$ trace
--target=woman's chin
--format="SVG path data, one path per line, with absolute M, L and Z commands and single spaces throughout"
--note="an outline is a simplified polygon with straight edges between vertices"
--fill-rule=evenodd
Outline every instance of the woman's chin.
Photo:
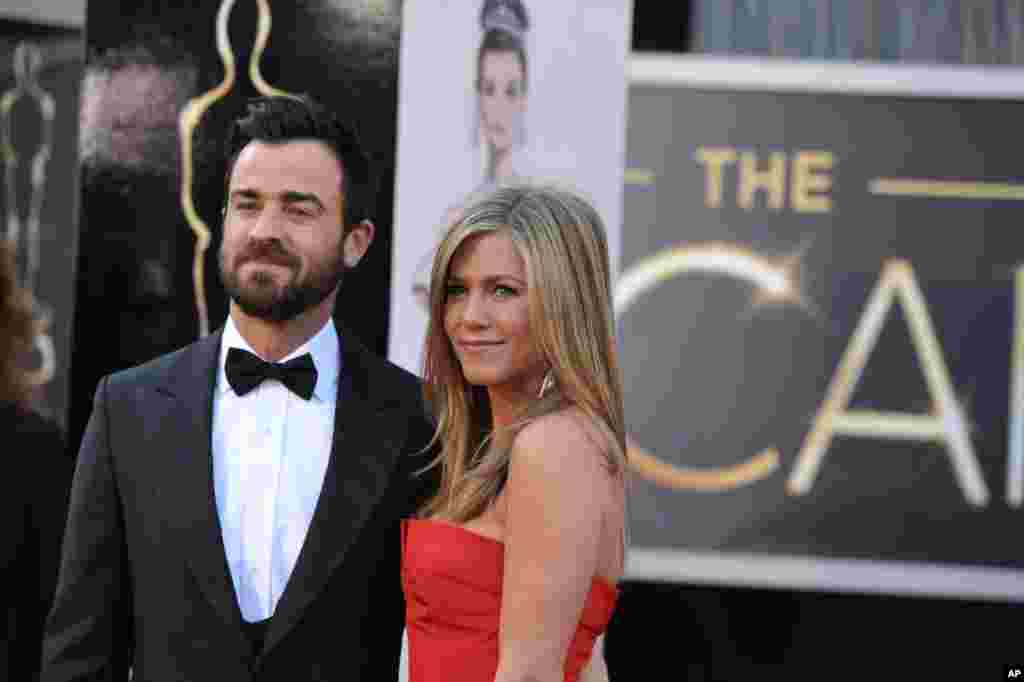
M 464 372 L 464 375 L 466 382 L 473 386 L 481 387 L 485 388 L 494 384 L 495 382 L 494 377 L 485 372 Z
M 511 152 L 513 145 L 511 139 L 502 134 L 497 136 L 489 136 L 489 143 L 492 150 L 496 155 L 504 155 Z

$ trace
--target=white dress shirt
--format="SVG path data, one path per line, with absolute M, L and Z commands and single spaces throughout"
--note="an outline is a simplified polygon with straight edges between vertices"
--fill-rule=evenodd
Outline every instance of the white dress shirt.
M 333 321 L 329 321 L 315 336 L 281 361 L 310 352 L 318 374 L 313 396 L 307 401 L 297 396 L 277 380 L 267 380 L 242 397 L 235 393 L 224 374 L 227 351 L 234 346 L 256 354 L 228 317 L 223 334 L 213 407 L 212 446 L 215 495 L 226 555 L 243 619 L 249 623 L 271 617 L 291 574 L 308 531 L 321 490 L 332 446 L 340 361 L 340 343 Z

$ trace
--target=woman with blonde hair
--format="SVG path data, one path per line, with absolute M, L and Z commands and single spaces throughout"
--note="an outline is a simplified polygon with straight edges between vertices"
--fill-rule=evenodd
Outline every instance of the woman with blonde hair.
M 0 240 L 0 437 L 3 443 L 8 469 L 0 481 L 0 582 L 4 587 L 0 618 L 4 624 L 0 638 L 0 680 L 34 680 L 39 673 L 43 625 L 50 606 L 55 588 L 72 472 L 72 460 L 65 450 L 62 432 L 53 421 L 38 414 L 31 407 L 33 388 L 32 377 L 26 366 L 39 330 L 31 293 L 18 285 L 14 252 L 9 242 Z
M 410 682 L 461 681 L 577 680 L 613 613 L 625 559 L 625 432 L 621 384 L 616 360 L 608 251 L 602 221 L 591 205 L 574 193 L 549 186 L 520 184 L 501 187 L 469 203 L 439 245 L 432 269 L 425 363 L 425 394 L 436 416 L 441 484 L 437 494 L 403 528 L 403 586 L 406 593 Z

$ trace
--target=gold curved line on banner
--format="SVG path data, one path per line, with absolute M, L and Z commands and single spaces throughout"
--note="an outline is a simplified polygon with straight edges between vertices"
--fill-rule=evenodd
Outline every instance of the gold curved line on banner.
M 616 316 L 620 315 L 641 295 L 676 276 L 696 272 L 719 274 L 752 284 L 755 288 L 753 305 L 770 301 L 806 306 L 799 284 L 799 256 L 780 259 L 764 257 L 745 247 L 723 242 L 710 242 L 667 249 L 642 259 L 627 269 L 619 278 L 614 297 Z M 768 476 L 779 467 L 780 457 L 776 448 L 770 447 L 737 464 L 706 469 L 679 466 L 669 463 L 646 451 L 629 438 L 627 444 L 630 465 L 643 477 L 657 484 L 677 489 L 707 492 L 727 490 L 756 482 Z
M 868 192 L 876 195 L 919 198 L 942 199 L 1009 200 L 1017 201 L 1024 200 L 1024 185 L 1017 183 L 1005 183 L 982 181 L 961 181 L 921 178 L 876 178 L 868 182 Z
M 695 468 L 678 466 L 665 462 L 634 443 L 631 439 L 627 439 L 627 448 L 630 465 L 645 478 L 663 486 L 677 489 L 704 492 L 716 492 L 755 482 L 766 477 L 779 467 L 779 452 L 774 448 L 768 448 L 745 461 L 731 466 L 717 467 L 713 470 L 702 470 Z
M 0 118 L 2 118 L 2 124 L 0 136 L 0 157 L 6 165 L 16 164 L 18 160 L 17 154 L 11 143 L 12 133 L 10 132 L 9 115 L 21 93 L 19 89 L 15 88 L 4 93 L 0 100 Z
M 179 130 L 181 149 L 182 176 L 180 189 L 181 205 L 185 218 L 196 239 L 193 260 L 193 283 L 195 303 L 201 337 L 209 334 L 210 325 L 204 273 L 205 255 L 212 238 L 210 229 L 199 216 L 194 206 L 192 194 L 193 168 L 192 135 L 206 111 L 215 103 L 226 96 L 234 86 L 236 75 L 236 65 L 233 50 L 229 40 L 228 23 L 235 0 L 223 0 L 216 17 L 216 47 L 224 68 L 224 78 L 219 85 L 192 99 L 186 104 L 179 116 Z M 267 0 L 256 0 L 258 13 L 257 28 L 252 55 L 249 64 L 249 76 L 257 92 L 266 96 L 293 96 L 288 93 L 269 85 L 261 74 L 259 63 L 268 40 L 272 24 L 270 8 Z
M 274 87 L 267 83 L 260 70 L 260 61 L 270 35 L 272 19 L 268 0 L 256 0 L 258 9 L 257 33 L 252 54 L 249 63 L 249 73 L 250 79 L 257 91 L 266 96 L 277 96 L 294 97 L 293 94 Z
M 190 99 L 179 116 L 179 130 L 181 149 L 182 174 L 180 193 L 182 209 L 187 222 L 196 239 L 193 258 L 193 286 L 200 336 L 206 336 L 209 332 L 209 324 L 204 275 L 204 257 L 211 240 L 210 230 L 198 215 L 192 200 L 193 161 L 192 154 L 192 134 L 206 110 L 230 91 L 235 81 L 235 62 L 228 35 L 228 19 L 235 0 L 223 0 L 216 18 L 216 47 L 224 68 L 224 78 L 219 85 L 197 97 Z

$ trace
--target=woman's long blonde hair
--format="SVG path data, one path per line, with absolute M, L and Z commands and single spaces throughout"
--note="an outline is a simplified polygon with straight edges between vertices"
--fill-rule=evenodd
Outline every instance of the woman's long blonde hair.
M 518 183 L 502 186 L 470 201 L 439 245 L 432 268 L 424 373 L 426 398 L 438 422 L 433 442 L 440 445 L 440 453 L 432 465 L 441 467 L 441 488 L 420 512 L 424 516 L 438 516 L 461 523 L 479 516 L 500 493 L 506 479 L 512 442 L 517 431 L 536 418 L 572 406 L 582 410 L 605 436 L 607 464 L 614 476 L 623 473 L 626 457 L 625 428 L 620 374 L 616 358 L 608 250 L 603 223 L 595 209 L 576 193 L 554 186 Z M 526 266 L 531 334 L 553 373 L 554 387 L 528 406 L 512 426 L 493 434 L 487 389 L 467 383 L 444 327 L 446 292 L 451 261 L 467 238 L 490 231 L 510 235 Z
M 40 328 L 31 294 L 18 283 L 14 248 L 10 242 L 0 240 L 0 403 L 15 403 L 24 405 L 28 403 L 32 387 L 30 374 L 23 364 L 32 348 Z

